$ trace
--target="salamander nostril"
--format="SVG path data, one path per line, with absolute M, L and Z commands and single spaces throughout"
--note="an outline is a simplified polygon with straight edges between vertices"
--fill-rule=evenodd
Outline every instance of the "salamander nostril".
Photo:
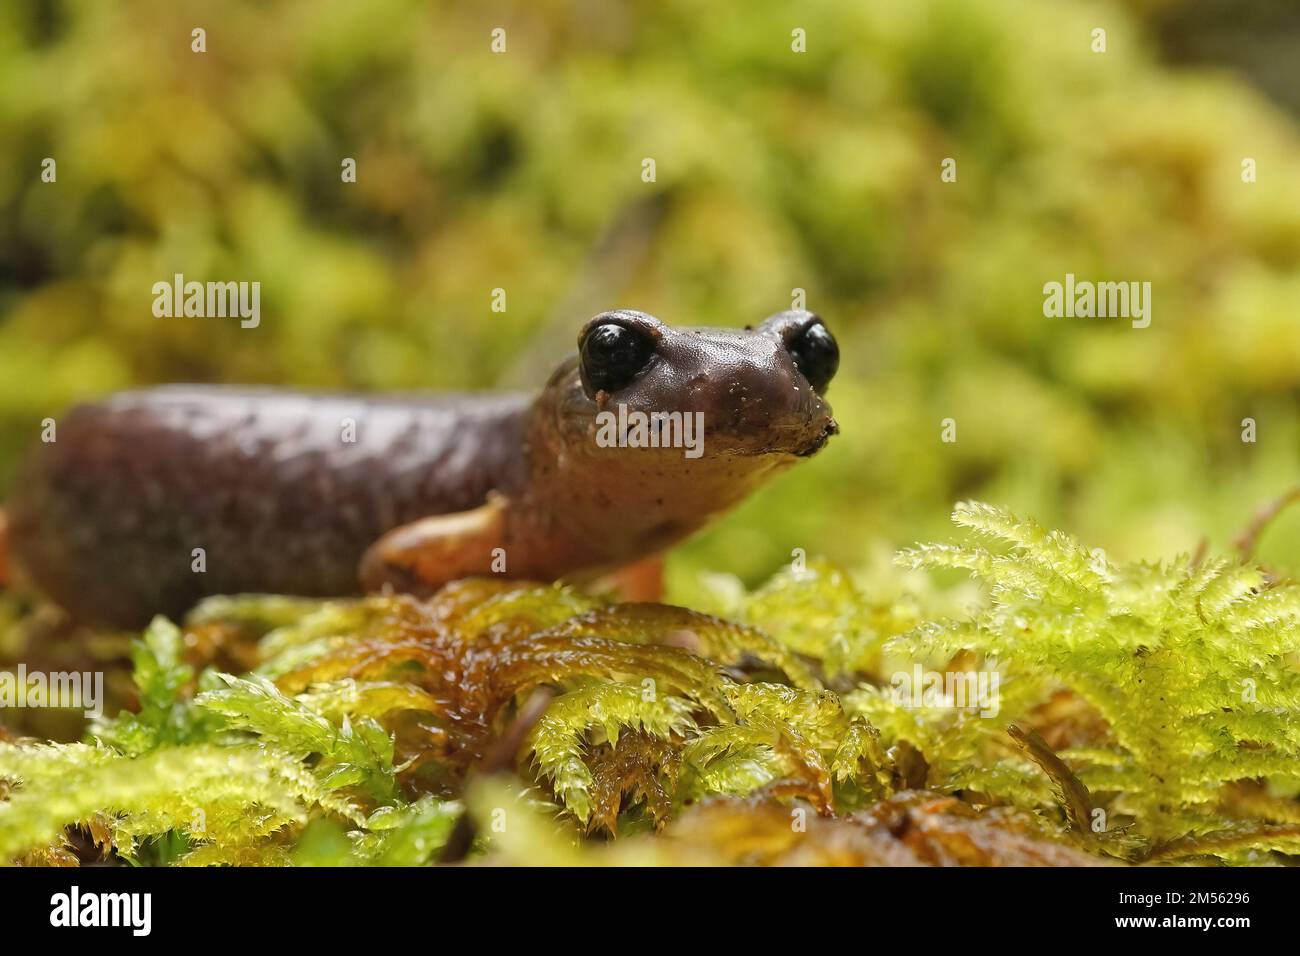
M 795 453 L 798 457 L 810 457 L 820 450 L 827 444 L 829 440 L 838 430 L 833 421 L 825 427 L 810 444 Z

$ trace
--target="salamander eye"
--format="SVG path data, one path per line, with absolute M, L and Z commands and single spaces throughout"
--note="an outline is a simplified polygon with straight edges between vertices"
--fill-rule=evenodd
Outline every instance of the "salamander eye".
M 590 396 L 599 391 L 613 392 L 630 384 L 649 362 L 654 353 L 654 343 L 643 333 L 616 322 L 609 322 L 594 327 L 585 335 L 580 348 L 580 374 L 585 389 Z
M 821 322 L 814 322 L 801 331 L 789 342 L 788 349 L 797 367 L 818 393 L 823 393 L 838 369 L 839 361 L 839 349 L 835 339 Z

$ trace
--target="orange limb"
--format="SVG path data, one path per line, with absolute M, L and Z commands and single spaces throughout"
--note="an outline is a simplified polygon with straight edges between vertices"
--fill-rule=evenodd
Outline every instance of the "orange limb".
M 617 592 L 625 602 L 661 602 L 664 592 L 664 558 L 660 555 L 655 555 L 622 567 L 599 580 L 598 589 L 603 590 L 607 588 Z
M 484 505 L 469 511 L 428 517 L 396 528 L 381 537 L 364 553 L 358 572 L 363 586 L 370 593 L 388 588 L 406 593 L 427 593 L 455 579 L 492 574 L 494 560 L 504 554 L 506 500 L 493 494 Z

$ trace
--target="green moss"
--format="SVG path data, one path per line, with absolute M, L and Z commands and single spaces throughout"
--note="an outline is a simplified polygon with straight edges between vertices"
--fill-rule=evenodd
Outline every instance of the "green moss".
M 988 585 L 990 605 L 962 621 L 932 623 L 893 642 L 894 648 L 941 662 L 960 652 L 974 652 L 1000 669 L 1007 694 L 995 721 L 968 718 L 947 751 L 932 747 L 947 788 L 984 789 L 1022 800 L 1030 797 L 988 746 L 999 728 L 1014 720 L 1030 720 L 1052 691 L 1067 690 L 1088 704 L 1105 724 L 1092 739 L 1059 755 L 1097 797 L 1099 835 L 1117 834 L 1152 853 L 1175 838 L 1204 836 L 1235 825 L 1230 785 L 1258 780 L 1286 795 L 1300 782 L 1300 584 L 1270 579 L 1260 568 L 1224 559 L 1193 561 L 1185 555 L 1167 562 L 1119 564 L 1065 536 L 982 504 L 959 505 L 953 520 L 1003 549 L 932 544 L 899 555 L 904 565 L 966 569 Z M 1295 849 L 1295 838 L 1283 835 L 1280 843 Z M 895 722 L 890 729 L 907 734 L 908 725 Z M 882 708 L 867 708 L 884 725 Z M 1274 845 L 1266 834 L 1258 845 Z
M 521 799 L 552 822 L 566 858 L 599 832 L 632 841 L 665 841 L 647 854 L 671 862 L 679 819 L 709 820 L 708 826 L 771 825 L 771 802 L 837 819 L 916 801 L 902 792 L 917 787 L 956 797 L 942 813 L 972 826 L 1026 812 L 1039 841 L 1082 848 L 1097 859 L 1172 860 L 1206 855 L 1243 863 L 1300 849 L 1300 670 L 1300 585 L 1224 559 L 1125 564 L 994 507 L 966 503 L 953 516 L 976 543 L 921 545 L 858 577 L 819 561 L 729 601 L 742 624 L 666 605 L 605 605 L 570 588 L 482 580 L 459 582 L 424 603 L 399 596 L 324 603 L 224 597 L 200 606 L 185 627 L 193 634 L 224 625 L 259 643 L 262 671 L 236 676 L 184 663 L 185 631 L 156 620 L 131 652 L 140 707 L 94 724 L 84 744 L 0 743 L 0 857 L 37 862 L 68 850 L 67 827 L 82 826 L 118 861 L 185 864 L 387 865 L 434 862 L 449 838 L 473 770 L 510 730 L 529 694 L 545 684 L 557 694 L 500 765 Z M 996 677 L 990 700 L 916 699 L 898 694 L 898 675 L 926 673 Z M 915 568 L 962 569 L 980 580 L 985 593 L 937 591 Z M 691 816 L 692 806 L 732 801 L 728 812 Z M 496 853 L 491 827 L 484 827 L 473 853 Z

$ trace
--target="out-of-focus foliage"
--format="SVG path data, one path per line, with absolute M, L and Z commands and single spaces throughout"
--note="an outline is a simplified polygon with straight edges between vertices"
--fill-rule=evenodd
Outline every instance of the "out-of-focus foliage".
M 999 809 L 980 813 L 961 801 L 922 791 L 909 791 L 879 802 L 870 809 L 832 819 L 817 817 L 803 819 L 776 800 L 712 798 L 688 809 L 657 836 L 640 835 L 604 845 L 574 844 L 555 823 L 518 801 L 509 787 L 479 786 L 471 794 L 472 812 L 486 823 L 503 808 L 519 808 L 510 815 L 511 825 L 492 843 L 484 860 L 491 865 L 530 865 L 541 859 L 559 866 L 1090 866 L 1106 862 L 1063 843 L 1045 839 L 1031 817 Z
M 1293 123 L 1238 78 L 1162 66 L 1136 17 L 1163 5 L 1004 0 L 824 3 L 796 11 L 772 0 L 705 4 L 673 0 L 594 7 L 552 2 L 429 3 L 418 0 L 249 2 L 14 0 L 0 7 L 0 461 L 2 487 L 20 447 L 71 402 L 138 383 L 201 379 L 374 389 L 538 384 L 588 313 L 621 304 L 676 322 L 739 325 L 785 307 L 798 287 L 841 337 L 845 360 L 830 393 L 844 431 L 817 460 L 798 467 L 676 558 L 673 581 L 685 601 L 700 569 L 733 571 L 752 586 L 801 547 L 858 568 L 876 537 L 893 543 L 937 535 L 950 501 L 973 493 L 1075 530 L 1125 559 L 1193 549 L 1202 533 L 1221 542 L 1249 506 L 1293 482 L 1300 463 L 1300 342 L 1293 309 L 1300 292 L 1300 147 Z M 174 275 L 262 282 L 262 325 L 152 317 L 151 286 Z M 1041 287 L 1070 271 L 1082 279 L 1151 281 L 1154 320 L 1143 330 L 1121 320 L 1044 318 Z M 1265 559 L 1295 565 L 1300 546 L 1294 515 L 1264 543 Z M 57 159 L 58 182 L 40 182 L 42 158 Z M 339 181 L 343 157 L 357 159 L 357 183 Z M 507 52 L 491 53 L 492 28 L 507 29 Z M 957 442 L 940 442 L 941 420 L 956 418 Z M 207 30 L 207 53 L 190 52 L 193 28 Z M 1258 182 L 1242 183 L 1242 158 L 1257 160 Z M 1257 420 L 1258 442 L 1239 440 L 1245 417 Z M 1107 29 L 1107 52 L 1092 53 L 1092 29 Z M 957 160 L 957 182 L 940 181 L 943 158 Z M 489 311 L 495 288 L 508 292 L 507 312 Z M 806 30 L 807 53 L 791 52 L 793 29 Z M 643 158 L 656 159 L 657 182 L 641 181 Z
M 1169 60 L 1180 65 L 1191 63 L 1229 67 L 1240 71 L 1295 114 L 1300 115 L 1300 59 L 1296 56 L 1300 27 L 1300 8 L 1283 0 L 1123 0 L 1136 11 L 1158 35 L 1160 46 Z
M 179 628 L 156 620 L 133 653 L 139 707 L 95 723 L 84 743 L 0 742 L 0 860 L 65 864 L 112 854 L 116 859 L 188 864 L 412 865 L 465 856 L 497 862 L 604 863 L 1078 864 L 1215 858 L 1228 862 L 1276 862 L 1300 850 L 1300 671 L 1300 602 L 1295 585 L 1246 564 L 1213 559 L 1123 564 L 991 506 L 960 505 L 955 520 L 1005 548 L 928 545 L 900 553 L 898 565 L 970 569 L 988 591 L 937 592 L 918 572 L 883 565 L 857 576 L 823 563 L 787 572 L 752 594 L 729 595 L 743 624 L 665 605 L 608 603 L 563 586 L 474 579 L 454 583 L 429 600 L 394 595 L 325 603 L 254 597 L 212 599 Z M 237 677 L 180 657 L 192 634 L 219 626 L 257 658 L 257 669 Z M 917 697 L 899 690 L 913 674 L 996 677 L 990 688 Z M 464 811 L 478 826 L 457 835 Z M 541 688 L 551 697 L 532 715 Z

